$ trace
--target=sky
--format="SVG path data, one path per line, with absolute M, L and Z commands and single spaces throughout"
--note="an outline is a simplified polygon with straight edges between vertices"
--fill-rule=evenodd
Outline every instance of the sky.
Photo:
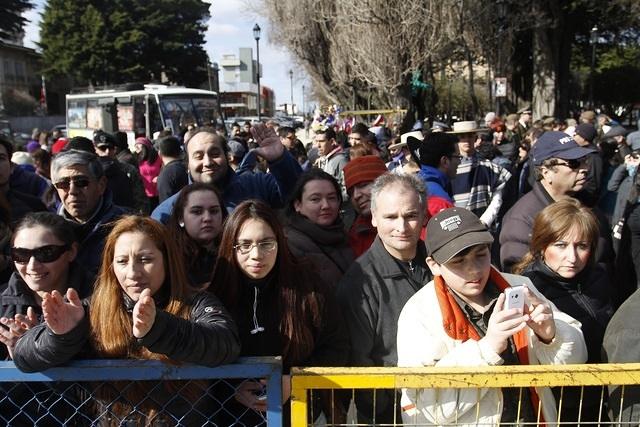
M 289 103 L 291 98 L 291 81 L 289 75 L 289 70 L 293 70 L 293 97 L 298 109 L 302 109 L 302 85 L 306 86 L 306 92 L 309 93 L 309 82 L 305 80 L 305 76 L 294 64 L 293 60 L 286 50 L 272 44 L 269 40 L 269 30 L 267 22 L 248 8 L 246 0 L 217 0 L 210 8 L 211 17 L 208 23 L 208 29 L 205 36 L 205 49 L 209 56 L 211 61 L 220 63 L 223 54 L 238 54 L 238 47 L 251 47 L 255 57 L 256 51 L 256 43 L 253 37 L 253 28 L 256 23 L 262 28 L 260 43 L 260 61 L 262 65 L 261 85 L 265 85 L 274 90 L 276 99 L 276 106 L 283 103 Z M 24 43 L 26 47 L 37 48 L 36 43 L 39 39 L 39 24 L 46 0 L 34 0 L 35 8 L 23 14 L 30 22 L 26 25 Z M 310 99 L 305 99 L 305 104 L 308 111 L 311 104 Z M 214 0 L 204 0 L 209 3 Z

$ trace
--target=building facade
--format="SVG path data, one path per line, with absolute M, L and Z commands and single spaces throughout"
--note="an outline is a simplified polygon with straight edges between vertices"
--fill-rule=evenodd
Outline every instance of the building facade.
M 253 58 L 253 48 L 239 48 L 238 54 L 224 54 L 219 64 L 222 71 L 222 79 L 220 87 L 221 106 L 225 117 L 238 117 L 257 116 L 257 96 L 258 86 L 257 78 L 260 65 Z M 274 115 L 275 109 L 275 99 L 273 90 L 261 84 L 260 89 L 260 107 L 262 117 L 270 117 Z

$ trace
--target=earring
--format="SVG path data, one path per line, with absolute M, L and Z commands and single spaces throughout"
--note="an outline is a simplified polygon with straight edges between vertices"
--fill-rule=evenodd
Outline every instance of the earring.
M 183 228 L 184 228 L 184 224 L 185 225 L 183 221 L 180 221 L 179 224 L 180 227 Z

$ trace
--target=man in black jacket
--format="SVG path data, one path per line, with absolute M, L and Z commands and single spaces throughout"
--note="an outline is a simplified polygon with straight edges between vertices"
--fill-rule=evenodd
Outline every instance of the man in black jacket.
M 158 151 L 163 163 L 163 166 L 158 177 L 157 185 L 160 203 L 178 192 L 188 184 L 188 173 L 186 163 L 182 157 L 182 153 L 178 139 L 172 136 L 159 139 L 157 143 Z
M 424 224 L 426 193 L 423 182 L 413 175 L 385 174 L 375 180 L 371 189 L 372 225 L 376 227 L 378 235 L 369 249 L 350 266 L 338 285 L 338 298 L 342 307 L 351 340 L 350 366 L 397 366 L 396 340 L 398 319 L 405 302 L 430 280 L 430 275 L 426 262 L 426 250 L 420 236 Z M 400 417 L 401 411 L 399 407 L 395 411 L 397 417 L 394 421 L 394 403 L 400 400 L 392 390 L 377 390 L 375 401 L 371 392 L 356 393 L 356 402 L 360 421 L 371 421 L 374 416 L 377 423 L 401 422 Z

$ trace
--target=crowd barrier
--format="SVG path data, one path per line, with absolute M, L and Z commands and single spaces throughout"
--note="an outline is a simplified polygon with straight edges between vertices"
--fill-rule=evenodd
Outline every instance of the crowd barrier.
M 462 368 L 457 367 L 399 368 L 293 368 L 292 373 L 291 422 L 293 427 L 313 425 L 320 412 L 315 406 L 316 396 L 321 393 L 332 395 L 331 401 L 343 405 L 351 399 L 351 410 L 343 416 L 325 420 L 327 426 L 349 426 L 444 425 L 449 426 L 472 425 L 476 426 L 493 425 L 482 421 L 478 404 L 463 414 L 454 413 L 447 421 L 431 420 L 432 424 L 414 418 L 414 422 L 402 423 L 399 411 L 399 392 L 402 388 L 413 389 L 457 389 L 460 393 L 465 389 L 480 393 L 492 388 L 502 388 L 504 394 L 511 393 L 510 397 L 518 399 L 518 412 L 522 398 L 530 387 L 554 387 L 558 406 L 558 419 L 540 421 L 540 413 L 534 415 L 535 421 L 530 420 L 516 425 L 601 426 L 639 426 L 640 416 L 634 415 L 633 421 L 622 420 L 622 411 L 610 411 L 607 407 L 608 385 L 615 385 L 623 406 L 625 397 L 635 393 L 634 398 L 638 402 L 638 389 L 629 386 L 640 385 L 640 363 L 628 364 L 554 365 L 550 366 L 505 366 Z M 383 392 L 393 399 L 391 420 L 376 419 L 374 415 L 366 419 L 356 417 L 353 408 L 353 401 L 373 410 L 369 414 L 377 413 L 376 405 Z M 576 407 L 568 408 L 567 395 L 579 396 L 578 401 L 582 403 L 582 397 L 588 393 L 595 396 L 599 410 L 594 414 L 586 415 L 587 410 L 580 404 Z M 455 407 L 460 402 L 441 402 Z
M 0 425 L 17 426 L 196 426 L 231 425 L 243 416 L 247 416 L 263 425 L 282 426 L 282 375 L 280 357 L 242 358 L 235 364 L 211 368 L 189 364 L 177 365 L 145 360 L 91 360 L 77 361 L 65 366 L 51 369 L 38 373 L 24 373 L 18 370 L 12 362 L 0 362 Z M 234 397 L 234 391 L 244 379 L 255 379 L 266 378 L 267 410 L 266 414 L 240 407 L 252 414 L 229 410 L 231 406 L 239 407 Z

